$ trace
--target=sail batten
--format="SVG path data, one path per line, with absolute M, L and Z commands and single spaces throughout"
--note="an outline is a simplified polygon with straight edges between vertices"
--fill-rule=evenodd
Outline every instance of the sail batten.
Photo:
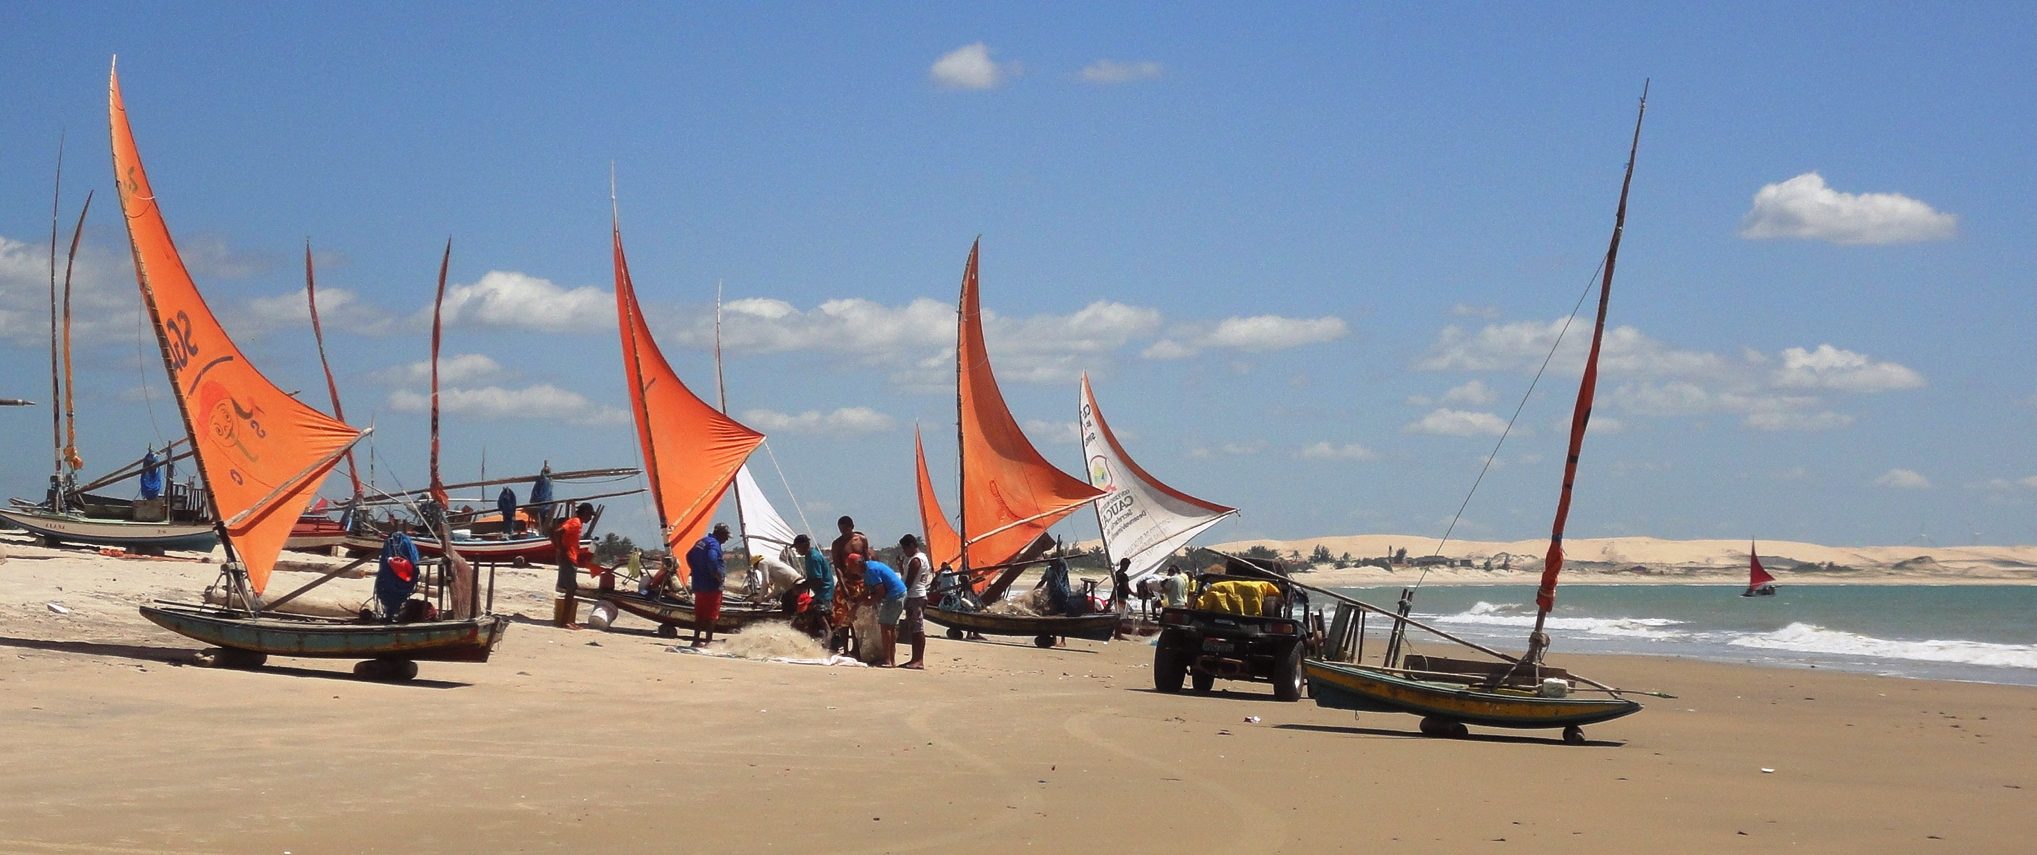
M 721 497 L 734 484 L 739 469 L 764 436 L 729 417 L 691 392 L 663 356 L 645 320 L 629 273 L 618 223 L 612 225 L 615 288 L 624 367 L 636 426 L 664 544 L 669 549 L 702 536 Z
M 1139 466 L 1120 444 L 1098 406 L 1086 373 L 1080 383 L 1079 423 L 1087 473 L 1091 484 L 1107 494 L 1094 504 L 1105 546 L 1111 560 L 1130 559 L 1126 574 L 1134 582 L 1153 573 L 1174 552 L 1223 519 L 1236 513 L 1236 509 L 1196 498 L 1163 483 Z
M 1057 469 L 1040 454 L 1016 423 L 997 385 L 984 341 L 978 286 L 979 245 L 972 245 L 961 288 L 957 349 L 958 367 L 958 412 L 961 429 L 962 551 L 969 566 L 985 566 L 1009 561 L 1028 548 L 1055 523 L 1103 494 L 1100 490 Z
M 261 593 L 293 523 L 346 449 L 362 432 L 297 400 L 270 381 L 239 351 L 210 310 L 180 258 L 140 161 L 115 72 L 109 74 L 109 119 L 115 177 L 130 239 L 139 289 L 153 325 L 168 375 L 225 541 L 247 572 L 250 588 Z

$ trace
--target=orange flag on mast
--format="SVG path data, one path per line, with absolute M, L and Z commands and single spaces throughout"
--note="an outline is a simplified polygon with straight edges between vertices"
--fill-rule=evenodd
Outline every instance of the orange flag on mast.
M 233 344 L 208 308 L 178 254 L 136 150 L 116 72 L 109 80 L 109 109 L 115 178 L 129 233 L 139 288 L 157 334 L 162 355 L 203 475 L 230 547 L 245 567 L 253 590 L 261 593 L 291 527 L 325 477 L 362 432 L 297 400 L 266 379 Z

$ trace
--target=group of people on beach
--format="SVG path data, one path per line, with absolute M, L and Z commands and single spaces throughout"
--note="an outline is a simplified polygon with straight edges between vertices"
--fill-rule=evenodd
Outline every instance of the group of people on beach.
M 839 534 L 826 552 L 815 546 L 810 535 L 800 533 L 779 556 L 750 555 L 749 592 L 763 600 L 775 594 L 796 627 L 826 644 L 830 653 L 845 653 L 885 667 L 925 668 L 924 612 L 935 573 L 917 535 L 905 534 L 898 541 L 898 569 L 877 557 L 867 536 L 856 529 L 851 516 L 838 519 Z M 684 552 L 685 582 L 679 580 L 680 561 L 668 555 L 657 573 L 637 571 L 638 594 L 652 598 L 691 597 L 694 648 L 706 647 L 714 641 L 714 626 L 724 609 L 728 575 L 724 545 L 734 535 L 726 523 L 718 523 Z M 579 537 L 595 513 L 591 505 L 583 504 L 553 529 L 557 568 L 554 626 L 578 630 L 578 575 L 583 570 L 598 578 L 616 571 L 600 565 Z M 873 610 L 877 629 L 876 637 L 866 637 L 855 629 L 860 610 Z M 900 640 L 909 646 L 910 658 L 901 665 L 896 660 Z

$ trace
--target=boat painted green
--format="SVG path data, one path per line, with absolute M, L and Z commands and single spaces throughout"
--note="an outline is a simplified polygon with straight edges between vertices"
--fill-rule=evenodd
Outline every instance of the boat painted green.
M 487 614 L 473 619 L 424 621 L 404 624 L 370 623 L 340 619 L 273 614 L 254 617 L 228 609 L 180 604 L 159 603 L 140 607 L 141 615 L 165 629 L 218 647 L 255 653 L 299 657 L 478 662 L 486 662 L 507 628 L 507 617 Z
M 1569 728 L 1611 720 L 1640 711 L 1641 704 L 1625 698 L 1544 697 L 1532 689 L 1505 688 L 1487 689 L 1457 683 L 1419 679 L 1375 667 L 1310 659 L 1303 664 L 1312 697 L 1321 707 L 1362 711 L 1407 713 L 1450 722 L 1507 728 Z

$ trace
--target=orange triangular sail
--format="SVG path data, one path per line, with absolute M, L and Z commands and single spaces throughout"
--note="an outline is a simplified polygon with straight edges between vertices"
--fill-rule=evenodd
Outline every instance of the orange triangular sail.
M 957 351 L 961 458 L 963 558 L 969 567 L 983 567 L 1012 560 L 1033 543 L 1056 522 L 1103 494 L 1100 490 L 1055 468 L 1037 451 L 1018 426 L 999 391 L 985 347 L 978 291 L 978 246 L 973 244 L 962 283 Z
M 251 589 L 261 593 L 292 525 L 340 457 L 363 433 L 293 398 L 264 377 L 232 343 L 209 310 L 179 256 L 136 151 L 116 73 L 109 81 L 109 107 L 115 175 L 131 241 L 138 284 L 156 331 L 164 360 L 227 544 L 246 569 Z
M 612 225 L 616 298 L 623 359 L 634 418 L 665 545 L 672 549 L 703 536 L 722 495 L 729 490 L 739 467 L 763 440 L 763 435 L 728 417 L 693 394 L 680 380 L 658 348 L 640 308 L 627 267 L 619 226 Z
M 933 488 L 919 431 L 915 430 L 915 442 L 919 512 L 926 540 L 926 552 L 936 568 L 942 565 L 958 566 L 960 550 L 960 538 L 941 510 Z

